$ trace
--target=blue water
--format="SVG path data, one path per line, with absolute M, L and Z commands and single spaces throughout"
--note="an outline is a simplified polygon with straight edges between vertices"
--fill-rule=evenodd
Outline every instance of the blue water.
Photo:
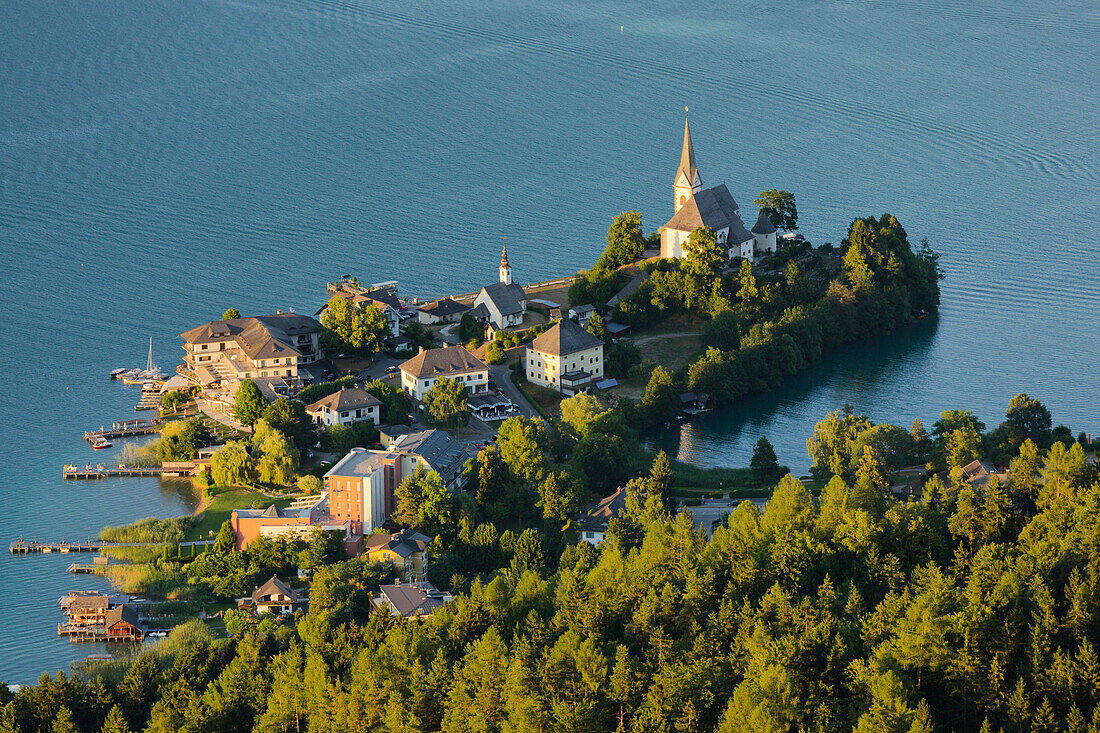
M 67 485 L 58 477 L 62 463 L 99 459 L 78 438 L 84 429 L 132 416 L 136 393 L 106 380 L 110 368 L 142 364 L 150 335 L 160 365 L 179 361 L 179 332 L 234 307 L 250 313 L 317 308 L 325 280 L 350 271 L 367 280 L 399 279 L 406 295 L 464 292 L 494 279 L 503 235 L 517 279 L 535 282 L 589 265 L 599 253 L 610 218 L 636 207 L 650 230 L 667 220 L 685 105 L 690 105 L 697 157 L 704 184 L 726 183 L 745 212 L 764 187 L 795 190 L 804 232 L 816 241 L 839 241 L 851 216 L 891 211 L 916 241 L 925 236 L 945 255 L 941 318 L 824 360 L 784 388 L 687 427 L 669 443 L 681 456 L 705 465 L 742 465 L 758 436 L 767 435 L 791 467 L 806 468 L 805 439 L 821 415 L 847 401 L 879 420 L 933 419 L 943 408 L 969 407 L 994 424 L 1014 391 L 1029 390 L 1075 429 L 1100 432 L 1098 210 L 1100 5 L 1091 0 L 1044 5 L 1014 0 L 895 2 L 775 0 L 739 4 L 680 2 L 421 3 L 119 0 L 113 3 L 0 1 L 0 318 L 8 347 L 0 352 L 0 538 L 92 535 L 105 523 L 189 511 L 194 500 L 185 485 L 142 480 Z M 1 556 L 0 680 L 27 681 L 96 650 L 56 640 L 56 597 L 95 580 L 67 578 L 62 558 Z

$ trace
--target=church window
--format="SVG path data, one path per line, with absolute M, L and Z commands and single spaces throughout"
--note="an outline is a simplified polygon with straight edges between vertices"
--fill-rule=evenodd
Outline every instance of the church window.
M 679 202 L 682 207 L 686 201 L 686 197 L 683 195 L 681 195 L 679 201 Z

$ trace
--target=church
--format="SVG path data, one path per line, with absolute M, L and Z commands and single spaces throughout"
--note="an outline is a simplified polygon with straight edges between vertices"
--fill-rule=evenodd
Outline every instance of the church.
M 662 258 L 682 258 L 685 253 L 686 243 L 692 231 L 703 226 L 712 228 L 716 233 L 718 243 L 726 248 L 729 259 L 740 257 L 751 259 L 776 251 L 776 228 L 762 210 L 752 229 L 747 230 L 740 216 L 738 205 L 724 183 L 704 190 L 696 163 L 688 121 L 685 116 L 684 135 L 680 163 L 674 180 L 674 216 L 660 229 Z
M 497 329 L 505 329 L 522 325 L 527 309 L 527 298 L 523 288 L 512 281 L 512 273 L 505 246 L 502 252 L 502 257 L 499 269 L 499 282 L 483 287 L 475 299 L 472 314 L 477 317 L 475 312 L 483 306 L 487 314 L 486 319 Z

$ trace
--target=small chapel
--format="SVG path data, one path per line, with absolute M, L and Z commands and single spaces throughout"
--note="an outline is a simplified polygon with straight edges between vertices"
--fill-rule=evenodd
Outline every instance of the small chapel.
M 674 181 L 674 216 L 660 229 L 662 258 L 683 258 L 687 240 L 693 230 L 705 226 L 715 230 L 718 243 L 727 249 L 728 258 L 741 257 L 748 259 L 775 252 L 777 244 L 776 228 L 762 210 L 752 228 L 747 230 L 739 214 L 739 207 L 724 183 L 708 189 L 702 188 L 702 180 L 696 163 L 688 119 L 686 115 L 680 163 Z

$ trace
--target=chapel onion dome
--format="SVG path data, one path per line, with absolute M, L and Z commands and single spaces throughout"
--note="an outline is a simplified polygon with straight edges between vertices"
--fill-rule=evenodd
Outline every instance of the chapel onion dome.
M 766 211 L 761 210 L 757 221 L 751 230 L 751 233 L 761 235 L 771 234 L 777 232 L 777 229 L 765 212 Z

